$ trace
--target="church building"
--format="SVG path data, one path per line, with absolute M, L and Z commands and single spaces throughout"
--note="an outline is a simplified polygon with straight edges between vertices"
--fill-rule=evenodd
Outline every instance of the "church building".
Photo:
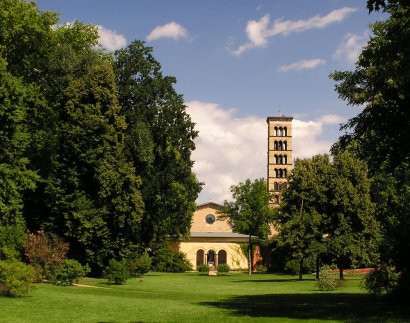
M 186 254 L 193 267 L 196 268 L 203 264 L 207 264 L 214 268 L 219 264 L 228 264 L 231 269 L 243 269 L 247 268 L 247 261 L 246 252 L 242 251 L 242 245 L 248 242 L 248 235 L 233 232 L 231 227 L 226 220 L 222 220 L 217 216 L 221 206 L 212 202 L 198 205 L 193 215 L 189 239 L 179 243 L 178 249 Z M 279 207 L 281 199 L 281 193 L 287 186 L 287 178 L 292 169 L 292 123 L 293 117 L 277 116 L 277 117 L 267 117 L 268 131 L 267 164 L 267 176 L 268 190 L 272 195 L 269 205 L 272 207 Z
M 226 220 L 221 220 L 218 215 L 220 205 L 212 202 L 198 205 L 196 211 L 194 212 L 189 240 L 185 242 L 180 242 L 179 246 L 179 250 L 185 253 L 195 269 L 202 264 L 207 264 L 215 268 L 219 264 L 228 264 L 231 269 L 243 269 L 247 268 L 247 257 L 241 249 L 241 243 L 248 243 L 248 235 L 241 234 L 232 232 L 232 229 Z

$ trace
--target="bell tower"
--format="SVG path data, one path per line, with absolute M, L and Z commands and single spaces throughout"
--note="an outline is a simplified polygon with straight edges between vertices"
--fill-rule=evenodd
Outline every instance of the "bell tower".
M 267 118 L 268 128 L 268 158 L 267 168 L 268 190 L 271 194 L 271 198 L 269 204 L 270 207 L 278 207 L 281 200 L 281 193 L 287 186 L 288 181 L 287 178 L 290 174 L 292 167 L 292 123 L 293 117 L 288 117 L 283 115 L 281 116 Z

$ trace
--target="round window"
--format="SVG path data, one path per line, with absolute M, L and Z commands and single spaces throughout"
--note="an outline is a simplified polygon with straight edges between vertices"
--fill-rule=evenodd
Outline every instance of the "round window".
M 211 214 L 208 214 L 205 219 L 206 221 L 206 223 L 211 224 L 213 224 L 215 221 L 215 216 Z

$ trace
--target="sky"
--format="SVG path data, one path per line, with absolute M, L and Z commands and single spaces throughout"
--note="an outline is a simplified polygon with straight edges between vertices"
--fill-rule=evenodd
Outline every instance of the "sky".
M 125 47 L 134 40 L 142 40 L 153 49 L 154 56 L 161 64 L 164 75 L 176 76 L 177 82 L 175 87 L 178 93 L 183 95 L 187 109 L 199 132 L 192 158 L 195 162 L 194 171 L 204 186 L 196 203 L 205 203 L 211 201 L 218 203 L 231 199 L 230 187 L 247 179 L 266 178 L 267 150 L 267 117 L 280 115 L 293 116 L 293 158 L 307 158 L 320 153 L 328 153 L 331 146 L 341 134 L 339 126 L 360 112 L 360 107 L 351 107 L 339 99 L 334 89 L 335 83 L 328 75 L 336 70 L 353 70 L 359 53 L 371 35 L 369 24 L 384 17 L 378 13 L 368 14 L 365 0 L 269 0 L 172 0 L 37 0 L 39 9 L 60 12 L 61 23 L 68 23 L 76 20 L 96 25 L 99 31 L 101 46 L 110 51 Z

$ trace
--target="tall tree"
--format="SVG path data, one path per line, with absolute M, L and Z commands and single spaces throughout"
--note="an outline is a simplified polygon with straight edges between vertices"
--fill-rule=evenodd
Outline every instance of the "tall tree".
M 17 77 L 27 89 L 32 89 L 38 96 L 36 104 L 24 104 L 25 114 L 19 114 L 23 119 L 29 140 L 23 155 L 28 166 L 36 170 L 40 177 L 35 192 L 24 194 L 24 215 L 31 230 L 35 231 L 41 228 L 57 233 L 70 243 L 70 254 L 79 260 L 90 263 L 97 274 L 111 257 L 121 258 L 136 250 L 139 240 L 143 203 L 139 189 L 140 181 L 131 161 L 126 160 L 124 153 L 124 143 L 126 124 L 124 117 L 120 115 L 120 110 L 116 96 L 115 79 L 110 57 L 93 49 L 98 40 L 98 33 L 94 26 L 77 22 L 55 28 L 58 19 L 57 14 L 38 10 L 35 4 L 20 0 L 6 0 L 0 4 L 0 52 L 7 62 L 7 68 L 13 77 Z M 15 186 L 19 180 L 16 175 L 12 181 Z
M 370 198 L 370 181 L 368 177 L 366 164 L 358 159 L 348 151 L 334 155 L 332 163 L 327 155 L 318 155 L 308 159 L 295 161 L 295 167 L 290 177 L 289 186 L 285 192 L 279 216 L 279 237 L 283 244 L 288 245 L 293 254 L 300 261 L 302 270 L 303 260 L 309 256 L 324 254 L 333 259 L 339 268 L 341 280 L 343 276 L 343 270 L 353 262 L 370 263 L 377 259 L 377 239 L 379 235 L 379 227 L 374 214 L 374 206 Z M 317 273 L 319 268 L 315 268 Z
M 125 160 L 123 153 L 123 139 L 126 126 L 124 118 L 119 115 L 119 107 L 116 99 L 114 75 L 109 61 L 90 50 L 89 55 L 84 55 L 85 62 L 80 59 L 80 72 L 74 79 L 67 75 L 69 81 L 64 91 L 64 96 L 60 103 L 58 131 L 56 135 L 58 140 L 53 157 L 52 168 L 46 192 L 51 211 L 50 217 L 43 224 L 69 240 L 71 247 L 70 251 L 78 259 L 90 262 L 94 270 L 99 271 L 110 258 L 123 258 L 136 249 L 143 207 L 143 202 L 139 191 L 140 179 L 136 176 L 132 163 Z
M 247 234 L 249 238 L 248 243 L 248 270 L 250 275 L 252 272 L 252 264 L 251 245 L 252 237 L 256 236 L 262 239 L 267 237 L 270 232 L 270 225 L 273 223 L 274 209 L 269 208 L 269 193 L 267 190 L 267 184 L 265 179 L 256 179 L 255 181 L 247 180 L 236 185 L 231 186 L 230 190 L 233 198 L 232 202 L 225 201 L 219 212 L 221 218 L 225 218 L 232 227 L 234 232 Z
M 58 14 L 40 11 L 35 3 L 22 0 L 5 0 L 0 3 L 0 56 L 4 61 L 1 76 L 35 93 L 36 103 L 24 104 L 24 123 L 14 122 L 20 128 L 27 132 L 29 140 L 22 151 L 24 166 L 40 175 L 34 193 L 21 188 L 15 191 L 20 200 L 16 202 L 23 213 L 30 230 L 46 229 L 61 236 L 70 243 L 72 256 L 91 263 L 95 273 L 100 271 L 110 257 L 122 258 L 168 236 L 177 237 L 188 234 L 197 196 L 201 186 L 192 171 L 191 153 L 195 146 L 193 141 L 197 134 L 180 95 L 174 89 L 175 78 L 162 76 L 159 63 L 152 57 L 151 50 L 139 42 L 134 42 L 127 48 L 116 53 L 115 57 L 94 49 L 99 40 L 96 26 L 77 22 L 58 27 Z M 7 183 L 17 184 L 17 176 Z M 24 179 L 29 180 L 28 172 Z
M 407 204 L 396 182 L 405 187 L 409 186 L 408 177 L 402 175 L 402 170 L 408 168 L 410 161 L 410 112 L 409 107 L 410 101 L 410 6 L 407 1 L 392 0 L 388 1 L 370 0 L 367 4 L 370 11 L 382 9 L 389 15 L 387 19 L 375 23 L 372 27 L 373 34 L 359 57 L 354 71 L 335 72 L 330 76 L 337 82 L 336 89 L 340 97 L 351 105 L 358 105 L 364 107 L 358 115 L 350 120 L 342 128 L 348 133 L 341 137 L 334 149 L 342 149 L 355 140 L 358 144 L 356 149 L 360 157 L 367 161 L 371 174 L 378 179 L 374 183 L 379 183 L 374 198 L 377 203 L 377 216 L 382 224 L 384 236 L 384 249 L 386 261 L 390 262 L 400 273 L 400 285 L 402 290 L 409 296 L 410 284 L 410 259 L 407 249 L 394 249 L 398 244 L 406 245 L 410 230 Z M 396 195 L 393 204 L 381 198 Z M 402 237 L 401 243 L 396 239 Z M 396 208 L 400 203 L 402 207 Z
M 141 41 L 134 41 L 126 48 L 115 52 L 115 69 L 119 101 L 122 113 L 128 125 L 125 139 L 127 156 L 134 164 L 138 173 L 142 179 L 142 185 L 141 189 L 145 206 L 140 235 L 142 242 L 146 245 L 160 242 L 167 236 L 176 238 L 188 234 L 195 205 L 195 201 L 200 190 L 201 186 L 192 170 L 193 162 L 190 155 L 195 148 L 194 140 L 197 135 L 190 117 L 186 112 L 186 108 L 181 95 L 177 94 L 173 87 L 176 80 L 172 77 L 162 75 L 160 63 L 152 56 L 152 48 L 144 46 Z
M 0 55 L 0 170 L 0 248 L 7 247 L 17 250 L 22 241 L 25 231 L 25 223 L 22 214 L 23 204 L 23 195 L 25 191 L 34 189 L 38 179 L 38 175 L 29 166 L 29 161 L 26 156 L 30 141 L 30 136 L 26 121 L 26 114 L 29 106 L 34 106 L 37 102 L 37 92 L 33 87 L 24 84 L 20 79 L 13 76 L 7 71 L 7 63 Z
M 379 241 L 380 228 L 375 216 L 375 207 L 371 200 L 370 191 L 370 180 L 368 176 L 368 171 L 366 163 L 360 160 L 349 151 L 344 151 L 333 156 L 332 169 L 332 177 L 327 185 L 329 190 L 327 208 L 328 220 L 325 231 L 328 251 L 333 258 L 339 269 L 341 279 L 343 279 L 343 270 L 355 262 L 370 265 L 378 260 L 377 248 Z
M 296 159 L 294 168 L 289 178 L 289 187 L 284 191 L 283 200 L 277 220 L 277 225 L 279 232 L 279 239 L 280 245 L 287 247 L 293 257 L 299 261 L 299 279 L 302 280 L 303 276 L 304 261 L 310 257 L 316 257 L 316 274 L 318 279 L 320 255 L 325 252 L 324 233 L 328 217 L 326 206 L 328 202 L 328 184 L 331 178 L 332 168 L 328 155 L 317 155 L 309 159 Z

